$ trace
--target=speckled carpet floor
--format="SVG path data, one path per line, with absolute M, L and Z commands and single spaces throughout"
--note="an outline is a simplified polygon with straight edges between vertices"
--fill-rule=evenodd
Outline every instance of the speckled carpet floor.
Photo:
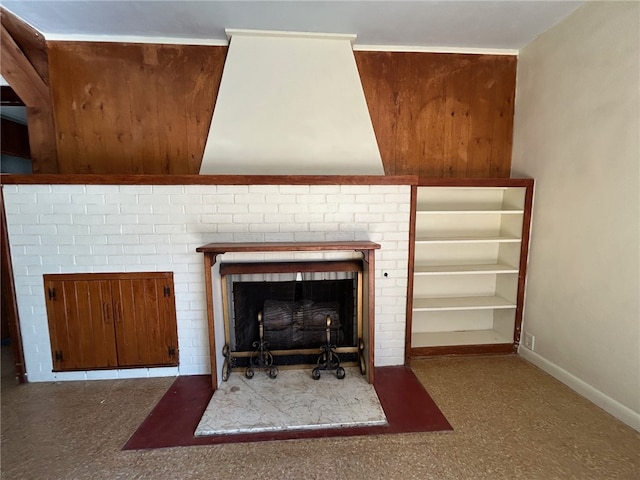
M 122 451 L 123 446 L 177 379 L 167 378 L 16 384 L 12 376 L 3 372 L 1 390 L 1 478 L 9 480 L 227 480 L 232 479 L 327 480 L 354 478 L 372 480 L 539 480 L 638 480 L 640 469 L 640 434 L 622 423 L 517 355 L 500 356 L 444 357 L 413 361 L 412 371 L 455 429 L 444 433 L 407 431 L 393 435 L 375 434 L 218 444 Z M 405 390 L 398 402 L 412 402 Z

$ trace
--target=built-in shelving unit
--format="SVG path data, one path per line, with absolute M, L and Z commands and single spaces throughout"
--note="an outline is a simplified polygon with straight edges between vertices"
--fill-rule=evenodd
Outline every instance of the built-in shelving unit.
M 519 342 L 531 208 L 533 179 L 473 180 L 457 180 L 449 182 L 442 180 L 421 181 L 413 193 L 411 271 L 409 284 L 411 293 L 408 304 L 407 356 L 462 353 L 505 353 L 514 351 Z

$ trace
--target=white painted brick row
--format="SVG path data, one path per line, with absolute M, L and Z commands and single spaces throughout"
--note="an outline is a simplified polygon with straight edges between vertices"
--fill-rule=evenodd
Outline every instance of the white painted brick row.
M 405 311 L 407 276 L 410 187 L 391 185 L 212 185 L 8 185 L 3 188 L 28 377 L 30 381 L 78 380 L 200 374 L 209 372 L 209 351 L 202 255 L 194 251 L 197 247 L 210 242 L 291 241 L 333 241 L 372 240 L 382 245 L 376 252 L 376 366 L 396 365 L 404 362 Z M 143 271 L 174 271 L 180 367 L 53 373 L 42 278 L 45 273 L 106 272 L 138 272 Z M 359 258 L 356 252 L 329 252 L 295 253 L 224 254 L 223 260 L 261 261 Z

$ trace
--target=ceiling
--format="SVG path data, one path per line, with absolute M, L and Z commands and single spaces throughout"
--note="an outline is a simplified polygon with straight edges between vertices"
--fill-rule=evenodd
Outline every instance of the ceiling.
M 3 6 L 42 33 L 47 40 L 143 41 L 157 43 L 226 44 L 225 28 L 357 34 L 356 48 L 385 47 L 381 49 L 452 50 L 490 50 L 514 53 L 577 9 L 585 2 L 581 1 L 403 1 L 399 0 L 377 1 L 175 1 L 107 1 L 97 0 L 63 1 L 51 0 L 43 1 L 3 0 Z

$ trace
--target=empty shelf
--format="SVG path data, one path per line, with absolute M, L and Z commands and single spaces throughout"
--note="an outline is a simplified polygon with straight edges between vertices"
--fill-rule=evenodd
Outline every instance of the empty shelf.
M 443 275 L 466 274 L 493 274 L 514 273 L 518 273 L 518 268 L 503 264 L 483 264 L 479 265 L 449 265 L 427 266 L 416 265 L 414 268 L 414 275 Z
M 467 331 L 445 332 L 424 332 L 412 334 L 412 348 L 421 347 L 444 346 L 467 345 L 498 344 L 509 344 L 513 343 L 513 339 L 504 336 L 493 330 L 471 330 Z
M 521 241 L 520 237 L 512 236 L 480 236 L 443 235 L 439 236 L 423 237 L 416 238 L 416 244 L 423 243 L 485 243 L 508 242 L 516 243 Z
M 414 298 L 413 303 L 413 311 L 432 311 L 455 310 L 501 309 L 515 308 L 516 304 L 501 297 L 497 296 L 472 296 L 470 297 L 450 297 L 428 298 Z

